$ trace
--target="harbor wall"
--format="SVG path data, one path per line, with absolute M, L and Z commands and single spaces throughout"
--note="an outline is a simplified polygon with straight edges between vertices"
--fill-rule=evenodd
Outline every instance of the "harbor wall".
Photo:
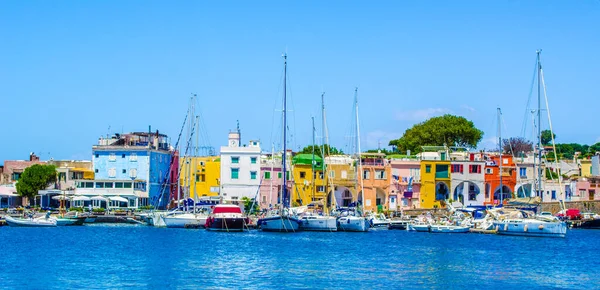
M 565 208 L 576 208 L 583 212 L 589 212 L 600 213 L 600 200 L 595 200 L 593 201 L 581 201 L 565 202 Z M 551 212 L 555 214 L 561 210 L 562 210 L 562 205 L 558 202 L 553 202 L 549 203 L 541 203 L 541 211 L 546 211 Z

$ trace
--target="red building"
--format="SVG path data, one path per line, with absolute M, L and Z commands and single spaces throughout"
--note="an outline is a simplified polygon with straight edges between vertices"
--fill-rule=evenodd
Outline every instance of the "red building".
M 485 205 L 495 204 L 499 204 L 502 199 L 502 203 L 507 199 L 512 198 L 512 195 L 517 182 L 517 170 L 512 156 L 510 155 L 503 154 L 501 158 L 499 154 L 494 155 L 487 155 L 484 157 L 486 162 L 484 175 L 485 177 Z M 500 167 L 500 158 L 502 159 L 502 163 Z M 502 166 L 502 172 L 499 171 Z

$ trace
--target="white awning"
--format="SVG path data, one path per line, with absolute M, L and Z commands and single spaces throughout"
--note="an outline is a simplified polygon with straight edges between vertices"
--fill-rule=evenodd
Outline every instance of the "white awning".
M 129 200 L 125 198 L 118 196 L 111 196 L 113 197 L 109 197 L 110 202 L 111 201 L 128 202 L 129 202 Z
M 17 191 L 15 187 L 1 186 L 0 187 L 0 196 L 9 197 L 13 197 L 18 195 L 14 193 L 18 192 Z
M 72 199 L 74 201 L 90 201 L 90 198 L 85 196 L 77 196 Z
M 57 200 L 68 200 L 69 198 L 65 196 L 61 195 L 56 195 L 52 197 L 52 199 Z
M 107 201 L 108 201 L 108 199 L 102 196 L 95 196 L 90 199 L 92 200 Z

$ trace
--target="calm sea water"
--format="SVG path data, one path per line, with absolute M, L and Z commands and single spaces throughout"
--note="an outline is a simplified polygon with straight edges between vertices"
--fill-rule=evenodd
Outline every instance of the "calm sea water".
M 292 234 L 265 233 L 256 231 L 245 233 L 223 233 L 184 229 L 163 229 L 144 226 L 119 226 L 93 225 L 80 227 L 38 228 L 0 228 L 1 257 L 0 288 L 56 289 L 75 288 L 101 289 L 112 288 L 171 288 L 175 289 L 208 288 L 317 288 L 335 289 L 426 288 L 478 289 L 485 288 L 556 288 L 585 289 L 600 288 L 600 231 L 588 230 L 571 230 L 566 239 L 529 238 L 474 234 L 434 234 L 399 231 L 377 230 L 366 233 L 323 233 L 307 232 Z

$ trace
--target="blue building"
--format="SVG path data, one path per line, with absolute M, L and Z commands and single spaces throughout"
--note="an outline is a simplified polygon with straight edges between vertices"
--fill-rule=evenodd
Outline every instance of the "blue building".
M 78 185 L 78 190 L 81 195 L 91 196 L 93 206 L 122 207 L 136 208 L 147 205 L 151 205 L 163 208 L 167 205 L 169 195 L 168 176 L 173 152 L 169 145 L 167 135 L 157 133 L 143 132 L 137 132 L 125 134 L 116 134 L 109 138 L 100 138 L 99 143 L 92 148 L 94 177 L 94 183 L 86 182 Z

